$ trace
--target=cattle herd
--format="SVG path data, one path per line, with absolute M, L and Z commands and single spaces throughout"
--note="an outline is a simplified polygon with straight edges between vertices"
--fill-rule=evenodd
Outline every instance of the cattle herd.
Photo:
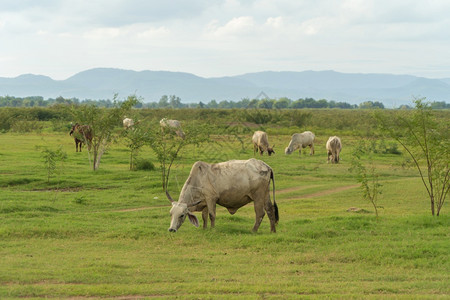
M 202 211 L 203 228 L 207 228 L 208 216 L 211 223 L 211 228 L 215 226 L 216 210 L 217 203 L 224 207 L 232 214 L 250 202 L 254 202 L 255 216 L 255 223 L 252 231 L 257 231 L 266 212 L 270 221 L 271 232 L 276 232 L 275 226 L 279 221 L 278 207 L 275 200 L 275 186 L 273 169 L 263 161 L 252 158 L 248 160 L 232 160 L 214 164 L 198 161 L 193 165 L 188 178 L 182 188 L 178 201 L 174 200 L 166 189 L 166 195 L 172 204 L 169 232 L 176 232 L 183 223 L 187 216 L 190 222 L 198 228 L 199 222 L 193 212 Z M 314 155 L 314 144 L 315 136 L 310 130 L 305 132 L 293 134 L 289 143 L 285 150 L 285 154 L 290 154 L 298 149 L 300 155 L 303 148 L 310 147 L 310 155 Z M 70 131 L 70 135 L 74 137 L 77 153 L 83 143 L 89 146 L 92 139 L 92 132 L 89 126 L 76 123 Z M 261 156 L 265 151 L 269 156 L 274 153 L 274 145 L 270 146 L 267 133 L 262 131 L 256 131 L 252 137 L 254 153 L 259 152 Z M 327 157 L 327 162 L 339 163 L 339 156 L 342 146 L 340 138 L 336 136 L 331 136 L 326 143 Z M 171 120 L 164 118 L 159 121 L 162 131 L 168 128 L 175 131 L 176 135 L 183 139 L 185 135 L 181 128 L 181 123 L 177 120 Z M 126 117 L 123 121 L 123 127 L 127 130 L 133 128 L 135 123 L 132 119 Z M 270 184 L 272 180 L 273 205 L 270 198 Z

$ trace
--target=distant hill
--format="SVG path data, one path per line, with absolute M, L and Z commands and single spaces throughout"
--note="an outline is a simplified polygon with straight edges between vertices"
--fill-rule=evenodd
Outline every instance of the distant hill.
M 450 78 L 432 79 L 407 75 L 377 74 L 352 74 L 329 71 L 275 72 L 271 71 L 245 74 L 231 77 L 204 78 L 188 73 L 161 71 L 137 71 L 106 68 L 97 68 L 81 72 L 65 80 L 54 80 L 46 76 L 27 74 L 12 78 L 0 78 L 0 95 L 9 95 L 18 97 L 35 96 L 41 96 L 45 98 L 56 98 L 60 96 L 67 98 L 90 99 L 111 99 L 116 92 L 121 99 L 131 94 L 143 97 L 145 102 L 157 102 L 164 95 L 176 95 L 185 103 L 229 100 L 238 101 L 244 98 L 254 98 L 262 91 L 272 98 L 288 97 L 293 100 L 309 97 L 317 100 L 322 99 L 358 104 L 364 101 L 379 101 L 388 107 L 410 104 L 414 97 L 426 97 L 431 101 L 441 101 L 450 102 Z

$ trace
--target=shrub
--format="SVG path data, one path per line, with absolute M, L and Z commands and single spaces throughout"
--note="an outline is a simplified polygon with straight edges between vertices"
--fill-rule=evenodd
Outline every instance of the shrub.
M 134 166 L 134 170 L 144 170 L 151 171 L 155 170 L 155 166 L 154 165 L 150 160 L 146 159 L 136 159 Z
M 352 155 L 351 166 L 349 170 L 356 172 L 357 176 L 357 181 L 361 183 L 361 187 L 364 199 L 368 200 L 373 206 L 376 214 L 378 220 L 378 195 L 381 194 L 381 190 L 382 184 L 379 183 L 379 175 L 377 172 L 371 156 L 371 150 L 375 150 L 373 146 L 367 151 L 364 150 L 364 144 L 362 140 L 358 146 L 354 148 Z M 369 162 L 367 166 L 363 161 L 362 158 L 363 155 L 369 155 Z
M 20 133 L 33 132 L 41 132 L 43 128 L 43 124 L 36 120 L 18 120 L 13 123 L 11 127 L 11 131 Z
M 256 110 L 245 110 L 244 113 L 244 117 L 247 122 L 251 122 L 257 124 L 267 124 L 271 122 L 273 118 L 273 113 L 268 110 L 254 109 Z
M 290 119 L 290 126 L 296 126 L 300 128 L 307 125 L 311 119 L 312 118 L 312 114 L 309 112 L 307 112 L 303 113 L 297 110 L 295 110 L 293 111 L 288 113 L 288 115 Z
M 55 118 L 50 120 L 52 125 L 52 130 L 56 132 L 69 132 L 71 129 L 71 124 L 67 121 L 63 119 L 59 118 Z
M 43 161 L 45 167 L 47 171 L 47 183 L 51 182 L 50 181 L 50 178 L 56 173 L 61 174 L 62 172 L 63 167 L 63 163 L 67 158 L 67 154 L 62 150 L 62 146 L 61 146 L 56 150 L 52 150 L 45 147 L 41 152 L 41 154 Z M 60 165 L 60 170 L 57 170 L 57 165 L 59 161 Z

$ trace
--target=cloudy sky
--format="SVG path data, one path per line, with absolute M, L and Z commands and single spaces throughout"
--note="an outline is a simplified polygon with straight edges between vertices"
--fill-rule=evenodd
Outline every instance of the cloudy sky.
M 350 73 L 383 73 L 408 74 L 433 78 L 450 78 L 450 0 L 237 0 L 170 0 L 166 1 L 146 0 L 0 0 L 0 77 L 12 77 L 28 73 L 47 75 L 55 79 L 62 80 L 87 69 L 98 67 L 107 67 L 136 70 L 162 70 L 188 72 L 204 77 L 216 77 L 271 70 L 276 71 L 331 70 Z

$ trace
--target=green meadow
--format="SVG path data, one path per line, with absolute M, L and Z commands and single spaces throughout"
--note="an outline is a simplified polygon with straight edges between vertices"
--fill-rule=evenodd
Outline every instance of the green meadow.
M 264 124 L 271 144 L 275 144 L 275 156 L 254 154 L 251 139 L 252 131 L 260 128 L 254 124 L 234 134 L 218 134 L 211 137 L 215 142 L 185 148 L 173 165 L 169 182 L 171 194 L 176 200 L 194 161 L 218 162 L 233 159 L 259 158 L 274 168 L 277 204 L 279 208 L 280 220 L 275 234 L 271 233 L 267 215 L 256 234 L 251 232 L 255 215 L 252 203 L 231 215 L 222 206 L 217 209 L 216 227 L 203 230 L 199 212 L 200 227 L 196 228 L 186 221 L 176 234 L 168 232 L 170 203 L 162 190 L 160 166 L 150 147 L 143 147 L 138 156 L 154 162 L 155 170 L 129 171 L 129 152 L 122 138 L 118 139 L 103 156 L 98 171 L 91 170 L 87 148 L 76 154 L 73 138 L 64 130 L 52 130 L 52 122 L 42 122 L 42 131 L 21 133 L 10 131 L 0 134 L 0 299 L 27 298 L 118 299 L 177 298 L 200 299 L 286 299 L 307 298 L 370 299 L 450 299 L 450 221 L 447 202 L 438 217 L 431 216 L 429 199 L 416 169 L 405 166 L 403 154 L 374 153 L 371 160 L 366 156 L 365 164 L 372 161 L 378 174 L 382 192 L 378 201 L 378 220 L 371 203 L 364 199 L 355 173 L 349 171 L 353 149 L 358 146 L 367 127 L 354 134 L 357 123 L 327 128 L 324 122 L 311 128 L 297 127 L 281 122 Z M 309 156 L 309 148 L 291 155 L 283 154 L 292 134 L 307 129 L 316 133 L 315 155 Z M 59 146 L 67 155 L 67 160 L 56 165 L 56 172 L 48 179 L 41 152 L 46 148 L 56 150 Z M 341 136 L 343 147 L 340 164 L 327 164 L 325 145 L 329 135 Z M 341 110 L 325 111 L 318 119 L 336 119 Z M 365 120 L 356 109 L 354 113 L 363 125 Z

